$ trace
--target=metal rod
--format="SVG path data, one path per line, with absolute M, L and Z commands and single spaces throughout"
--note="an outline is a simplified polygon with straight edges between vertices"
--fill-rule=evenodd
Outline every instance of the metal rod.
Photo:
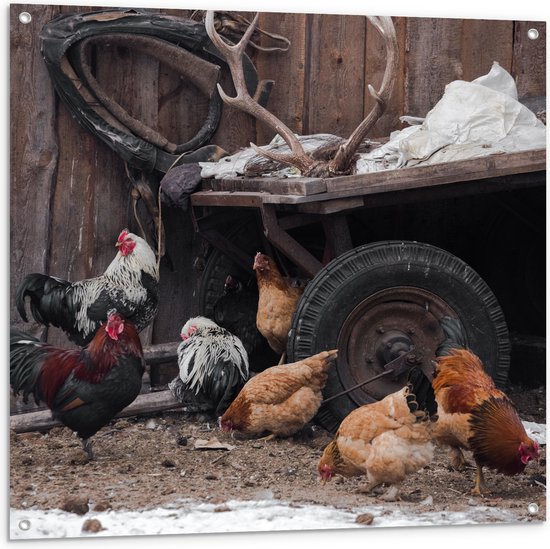
M 321 406 L 332 400 L 333 400 L 363 386 L 389 374 L 393 373 L 394 369 L 390 369 L 364 381 L 349 388 L 326 399 L 321 402 Z
M 412 353 L 414 349 L 410 349 L 407 353 L 402 353 L 397 357 L 385 365 L 385 369 L 395 364 L 395 366 L 386 370 L 385 371 L 370 378 L 332 396 L 326 399 L 321 402 L 321 406 L 332 400 L 333 400 L 380 378 L 395 372 L 400 367 L 400 363 L 406 360 L 408 356 Z

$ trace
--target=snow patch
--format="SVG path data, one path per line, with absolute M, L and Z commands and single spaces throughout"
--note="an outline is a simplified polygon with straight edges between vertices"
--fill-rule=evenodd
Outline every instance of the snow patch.
M 244 532 L 311 530 L 359 528 L 366 527 L 355 522 L 357 516 L 368 512 L 374 516 L 373 524 L 367 527 L 382 527 L 473 524 L 523 522 L 520 517 L 508 510 L 479 505 L 460 512 L 442 511 L 418 513 L 418 508 L 413 509 L 376 505 L 345 510 L 329 506 L 311 505 L 296 505 L 277 500 L 243 501 L 229 501 L 221 505 L 185 500 L 162 508 L 137 511 L 125 511 L 89 512 L 84 517 L 58 510 L 10 509 L 10 539 L 65 538 L 81 537 Z M 82 532 L 82 523 L 91 518 L 98 519 L 104 529 L 97 533 Z

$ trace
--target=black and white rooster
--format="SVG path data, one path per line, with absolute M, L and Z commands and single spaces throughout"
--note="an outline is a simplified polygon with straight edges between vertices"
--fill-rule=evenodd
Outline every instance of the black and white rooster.
M 249 377 L 248 357 L 241 340 L 208 318 L 198 316 L 187 321 L 180 332 L 182 340 L 177 351 L 178 356 L 179 374 L 168 386 L 178 400 L 185 404 L 187 411 L 213 412 L 219 417 L 228 407 Z
M 154 252 L 145 240 L 125 229 L 120 234 L 115 245 L 119 250 L 116 256 L 101 276 L 72 283 L 59 278 L 37 273 L 27 275 L 18 288 L 16 299 L 16 307 L 24 321 L 28 321 L 24 302 L 29 296 L 31 314 L 38 323 L 60 327 L 75 344 L 83 346 L 89 343 L 102 323 L 106 321 L 108 311 L 115 309 L 136 327 L 139 332 L 146 327 L 154 318 L 157 312 L 158 304 L 159 270 Z

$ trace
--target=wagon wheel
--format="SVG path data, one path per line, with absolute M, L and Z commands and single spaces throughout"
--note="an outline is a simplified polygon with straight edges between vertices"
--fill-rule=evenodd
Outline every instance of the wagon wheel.
M 320 271 L 307 287 L 295 313 L 288 343 L 289 361 L 299 360 L 323 350 L 339 348 L 337 367 L 331 370 L 324 394 L 325 399 L 383 372 L 385 364 L 412 348 L 423 366 L 429 366 L 439 345 L 445 337 L 439 321 L 444 316 L 458 318 L 463 326 L 466 343 L 481 357 L 489 373 L 499 385 L 505 383 L 509 367 L 509 344 L 507 328 L 502 311 L 490 289 L 475 271 L 460 259 L 445 251 L 427 244 L 402 241 L 388 241 L 364 245 L 339 256 Z M 378 400 L 402 387 L 406 378 L 391 379 L 386 376 L 324 404 L 317 415 L 317 422 L 333 432 L 345 416 L 359 405 Z

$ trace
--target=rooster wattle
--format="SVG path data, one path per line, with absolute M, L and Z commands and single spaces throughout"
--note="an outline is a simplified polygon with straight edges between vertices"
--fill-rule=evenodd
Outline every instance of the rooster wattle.
M 33 318 L 38 322 L 47 326 L 51 324 L 62 329 L 71 341 L 81 346 L 88 344 L 100 326 L 107 318 L 107 312 L 113 308 L 134 324 L 138 331 L 144 329 L 154 318 L 157 312 L 158 302 L 159 270 L 154 252 L 144 239 L 123 229 L 115 245 L 119 250 L 116 256 L 101 276 L 72 283 L 59 278 L 37 273 L 27 275 L 18 288 L 16 298 L 16 306 L 23 320 L 27 321 L 25 306 L 26 297 L 30 297 L 30 307 Z
M 90 438 L 136 398 L 141 390 L 144 365 L 142 346 L 137 332 L 132 323 L 125 321 L 118 313 L 111 311 L 105 324 L 96 333 L 89 345 L 83 349 L 69 349 L 58 348 L 12 328 L 10 336 L 10 384 L 15 396 L 22 392 L 24 402 L 28 402 L 28 397 L 31 393 L 38 404 L 42 400 L 53 411 L 53 416 L 78 434 L 89 457 L 93 459 Z

